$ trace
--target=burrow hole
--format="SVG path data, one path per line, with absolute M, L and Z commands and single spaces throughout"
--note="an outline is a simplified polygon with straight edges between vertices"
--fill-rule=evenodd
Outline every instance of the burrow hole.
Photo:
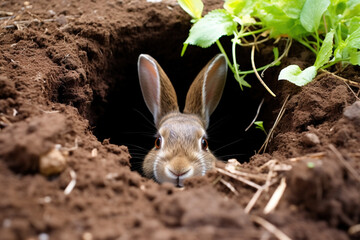
M 183 109 L 187 90 L 197 74 L 218 51 L 217 47 L 206 49 L 195 47 L 189 47 L 184 57 L 180 57 L 183 38 L 174 38 L 171 32 L 154 38 L 141 41 L 134 40 L 132 48 L 114 48 L 113 53 L 113 58 L 109 60 L 110 67 L 105 74 L 107 83 L 111 86 L 107 92 L 106 101 L 94 101 L 92 105 L 96 121 L 92 123 L 95 136 L 101 141 L 108 139 L 114 144 L 127 146 L 132 156 L 131 163 L 132 169 L 141 173 L 141 164 L 145 155 L 154 145 L 154 137 L 156 130 L 152 122 L 153 118 L 146 106 L 142 97 L 137 74 L 137 59 L 140 53 L 150 54 L 158 61 L 172 82 L 177 93 L 180 109 Z M 253 88 L 245 88 L 243 92 L 229 69 L 228 77 L 222 98 L 217 108 L 211 117 L 208 131 L 209 139 L 209 148 L 220 160 L 236 159 L 240 162 L 246 162 L 258 150 L 265 140 L 265 134 L 253 126 L 245 133 L 245 128 L 250 124 L 254 117 L 258 107 L 263 98 L 267 96 L 257 120 L 263 120 L 268 129 L 274 118 L 269 101 L 269 95 L 253 76 L 249 76 L 247 79 Z M 245 69 L 250 69 L 250 49 L 244 49 L 239 52 L 241 66 Z

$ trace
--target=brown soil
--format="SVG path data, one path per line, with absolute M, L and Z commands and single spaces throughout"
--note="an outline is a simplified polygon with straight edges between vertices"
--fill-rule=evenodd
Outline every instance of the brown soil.
M 261 219 L 268 221 L 292 239 L 359 239 L 360 203 L 360 107 L 358 87 L 350 87 L 342 80 L 329 74 L 320 74 L 315 81 L 302 88 L 274 79 L 280 68 L 269 69 L 265 74 L 267 80 L 278 96 L 271 98 L 254 80 L 252 89 L 241 92 L 233 79 L 229 78 L 227 91 L 214 117 L 231 112 L 237 123 L 219 125 L 213 141 L 224 145 L 223 139 L 232 134 L 251 144 L 239 149 L 249 155 L 262 144 L 264 137 L 258 130 L 239 136 L 236 127 L 243 130 L 253 117 L 258 104 L 265 95 L 265 103 L 260 117 L 267 123 L 266 130 L 271 127 L 286 97 L 290 95 L 285 112 L 264 154 L 257 154 L 248 159 L 237 159 L 246 162 L 234 168 L 248 174 L 245 178 L 260 186 L 266 186 L 251 209 L 247 208 L 257 189 L 214 170 L 206 176 L 187 181 L 185 189 L 181 190 L 167 184 L 159 185 L 130 170 L 138 168 L 139 162 L 129 156 L 142 157 L 138 150 L 128 151 L 127 142 L 148 149 L 152 146 L 152 139 L 125 132 L 141 131 L 154 132 L 147 128 L 146 122 L 136 113 L 131 115 L 133 107 L 143 114 L 149 116 L 140 94 L 136 72 L 137 55 L 148 52 L 157 59 L 173 80 L 176 89 L 181 92 L 188 88 L 192 76 L 217 52 L 217 48 L 203 49 L 190 46 L 184 58 L 178 57 L 190 26 L 189 18 L 173 0 L 152 3 L 138 0 L 48 1 L 43 0 L 30 2 L 12 0 L 0 2 L 0 186 L 0 239 L 249 239 L 275 239 L 276 237 L 262 226 Z M 299 46 L 294 46 L 283 66 L 295 63 L 304 66 L 310 65 L 314 57 Z M 65 169 L 54 175 L 42 170 L 40 162 L 54 152 L 58 154 L 52 160 L 66 159 Z M 286 182 L 285 192 L 275 210 L 265 214 L 263 210 L 281 181 Z M 349 67 L 337 74 L 354 82 L 360 82 L 359 67 Z M 271 49 L 264 46 L 258 55 L 262 56 L 258 64 L 271 58 Z M 76 176 L 75 188 L 67 195 L 64 190 Z M 238 110 L 232 102 L 242 98 L 247 104 Z M 223 1 L 206 2 L 208 9 L 220 7 Z M 243 66 L 249 66 L 248 58 L 242 58 Z M 227 187 L 227 182 L 234 187 L 234 192 Z M 225 164 L 217 166 L 223 169 Z

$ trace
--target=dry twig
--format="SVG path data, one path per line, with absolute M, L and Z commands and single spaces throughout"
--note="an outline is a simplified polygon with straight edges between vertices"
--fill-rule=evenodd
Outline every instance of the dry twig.
M 252 221 L 253 221 L 265 228 L 268 231 L 278 238 L 278 239 L 283 240 L 292 240 L 288 236 L 279 229 L 277 227 L 266 220 L 258 216 L 251 216 Z
M 338 159 L 349 172 L 359 183 L 360 181 L 360 176 L 356 171 L 344 158 L 340 152 L 336 149 L 334 145 L 330 144 L 329 143 L 329 147 L 331 151 L 335 154 Z
M 273 126 L 270 130 L 264 143 L 259 150 L 260 153 L 263 150 L 264 153 L 266 149 L 269 142 L 272 137 L 273 134 L 276 127 L 280 121 L 282 117 L 285 112 L 286 108 L 285 107 L 289 99 L 290 95 L 288 95 L 285 100 L 279 113 L 275 121 Z

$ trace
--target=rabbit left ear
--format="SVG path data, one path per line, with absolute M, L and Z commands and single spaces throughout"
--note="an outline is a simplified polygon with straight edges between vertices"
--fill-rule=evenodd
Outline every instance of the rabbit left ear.
M 145 54 L 140 54 L 138 61 L 138 72 L 140 85 L 145 102 L 148 108 L 153 115 L 155 124 L 157 126 L 161 118 L 170 112 L 178 111 L 178 107 L 177 98 L 175 91 L 169 79 L 163 70 L 154 58 L 149 55 Z
M 208 127 L 209 121 L 210 116 L 216 108 L 221 98 L 225 84 L 226 80 L 227 72 L 227 65 L 225 57 L 223 54 L 218 54 L 205 66 L 197 76 L 191 86 L 189 90 L 187 95 L 185 104 L 184 113 L 196 114 L 200 116 L 206 128 Z

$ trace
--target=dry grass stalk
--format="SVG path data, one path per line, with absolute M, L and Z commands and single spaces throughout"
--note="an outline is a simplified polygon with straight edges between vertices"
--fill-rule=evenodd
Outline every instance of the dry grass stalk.
M 351 226 L 348 231 L 348 232 L 350 235 L 354 235 L 358 233 L 360 233 L 360 224 L 356 224 L 356 225 Z
M 263 154 L 266 150 L 267 146 L 271 139 L 275 129 L 278 124 L 283 116 L 283 113 L 284 115 L 286 109 L 285 107 L 289 99 L 290 95 L 288 95 L 285 100 L 282 106 L 272 128 L 270 130 L 264 143 L 259 150 L 259 152 L 263 151 Z
M 336 78 L 343 81 L 348 84 L 354 87 L 360 88 L 360 83 L 349 80 L 345 78 L 339 76 L 333 73 L 323 69 L 319 69 L 321 72 L 331 75 Z
M 266 175 L 260 173 L 252 174 L 254 173 L 249 173 L 238 170 L 238 168 L 241 166 L 236 166 L 236 165 L 229 163 L 231 164 L 226 164 L 225 169 L 231 173 L 235 174 L 236 175 L 251 178 L 253 179 L 265 181 L 266 179 Z
M 67 195 L 71 193 L 74 188 L 76 184 L 76 176 L 77 178 L 75 171 L 71 169 L 70 168 L 70 172 L 71 180 L 67 186 L 64 191 L 64 194 Z
M 212 183 L 213 185 L 217 184 L 220 180 L 221 178 L 222 180 L 222 176 L 218 176 Z
M 325 156 L 325 152 L 317 152 L 319 153 L 314 153 L 305 155 L 300 157 L 292 158 L 289 159 L 289 161 L 294 162 L 303 160 L 311 158 L 318 159 L 320 159 L 324 157 Z
M 334 145 L 330 144 L 329 143 L 329 147 L 331 151 L 335 154 L 338 159 L 349 172 L 359 183 L 360 181 L 360 176 L 356 171 L 344 158 L 340 152 L 336 149 Z
M 248 203 L 244 210 L 246 214 L 247 213 L 248 214 L 251 210 L 259 198 L 264 189 L 263 187 L 259 189 L 258 189 L 255 193 L 251 199 Z
M 272 165 L 273 167 L 276 160 L 270 160 L 270 162 L 273 163 L 269 165 L 268 162 L 263 165 L 265 165 L 269 166 L 269 170 L 268 175 L 267 175 L 265 184 L 261 186 L 261 188 L 256 191 L 258 192 L 256 192 L 248 203 L 245 209 L 245 212 L 248 213 L 249 213 L 257 201 L 264 190 L 266 190 L 266 192 L 271 184 L 271 178 L 276 176 L 273 176 Z
M 264 209 L 264 214 L 267 214 L 271 212 L 275 209 L 279 202 L 286 188 L 286 182 L 284 177 L 283 177 L 279 185 L 273 194 L 268 203 Z
M 238 191 L 235 189 L 231 183 L 224 180 L 225 179 L 220 179 L 219 181 L 227 187 L 232 192 L 237 196 L 239 195 Z
M 244 183 L 252 187 L 257 189 L 261 188 L 261 186 L 240 176 L 238 176 L 222 169 L 220 168 L 216 168 L 216 169 L 218 172 L 235 179 Z
M 265 229 L 271 233 L 276 237 L 281 240 L 292 240 L 288 236 L 274 225 L 262 218 L 258 216 L 251 216 L 252 221 L 253 221 L 258 224 L 265 228 Z

